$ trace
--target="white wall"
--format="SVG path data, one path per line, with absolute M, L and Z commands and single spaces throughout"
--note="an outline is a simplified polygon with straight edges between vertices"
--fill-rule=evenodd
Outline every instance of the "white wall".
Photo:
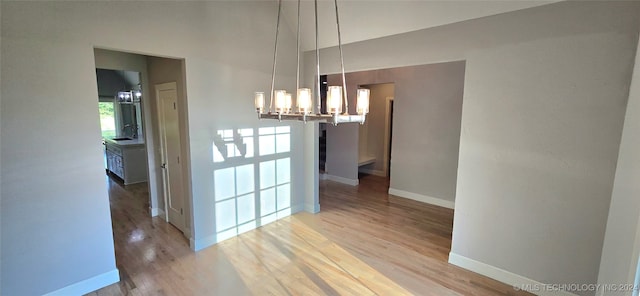
M 640 134 L 640 52 L 636 52 L 635 65 L 627 106 L 613 190 L 609 212 L 605 238 L 599 272 L 598 283 L 603 284 L 613 284 L 634 283 L 638 261 L 638 253 L 640 249 L 640 200 L 637 195 L 640 191 Z M 616 294 L 611 291 L 607 291 L 603 295 L 631 295 L 630 291 L 626 291 Z
M 503 276 L 515 274 L 543 283 L 596 283 L 630 79 L 637 42 L 640 3 L 617 1 L 570 1 L 348 45 L 344 47 L 347 71 L 374 69 L 466 59 L 466 70 L 452 250 L 460 265 L 507 281 L 515 279 Z M 322 51 L 322 60 L 335 60 L 338 52 L 333 48 Z M 313 53 L 306 53 L 306 65 L 313 64 Z M 332 65 L 323 70 L 328 73 L 338 73 L 337 67 Z M 396 109 L 396 118 L 403 115 Z
M 217 129 L 273 126 L 273 122 L 259 122 L 253 112 L 253 91 L 269 89 L 271 68 L 271 51 L 255 44 L 271 44 L 273 38 L 275 7 L 272 2 L 36 2 L 3 2 L 2 9 L 2 121 L 1 177 L 2 181 L 2 295 L 36 295 L 58 290 L 70 294 L 82 294 L 117 279 L 107 193 L 102 165 L 99 120 L 95 100 L 87 99 L 97 97 L 93 48 L 98 47 L 152 55 L 185 58 L 188 104 L 194 227 L 191 240 L 195 249 L 205 247 L 217 241 L 213 177 L 212 144 Z M 301 141 L 303 126 L 295 123 L 291 129 L 292 210 L 299 210 L 303 203 L 304 186 L 297 184 L 303 173 Z M 277 83 L 291 89 L 295 83 L 293 61 L 282 61 Z M 287 47 L 280 49 L 283 56 L 293 56 L 295 45 L 285 27 L 282 39 Z
M 450 24 L 470 19 L 479 18 L 547 4 L 560 1 L 527 0 L 507 1 L 502 0 L 460 1 L 401 1 L 339 0 L 340 19 L 343 43 L 349 43 L 384 37 L 391 35 Z M 320 48 L 337 45 L 334 1 L 318 1 L 318 10 L 319 21 L 322 31 L 318 37 Z M 312 50 L 315 46 L 314 25 L 313 18 L 314 9 L 313 1 L 301 1 L 301 34 L 302 42 L 301 47 L 305 50 Z M 297 1 L 283 1 L 283 18 L 288 24 L 295 25 L 297 14 Z
M 2 200 L 2 295 L 36 295 L 53 291 L 96 276 L 117 275 L 115 263 L 109 206 L 103 166 L 99 118 L 96 99 L 97 95 L 93 47 L 81 48 L 63 45 L 51 46 L 44 40 L 21 38 L 15 35 L 16 24 L 6 15 L 15 10 L 10 3 L 3 3 L 2 50 L 2 113 Z M 86 66 L 81 68 L 75 67 L 78 63 Z

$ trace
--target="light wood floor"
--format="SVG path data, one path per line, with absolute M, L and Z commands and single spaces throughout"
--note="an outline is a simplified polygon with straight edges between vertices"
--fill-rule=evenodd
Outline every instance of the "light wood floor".
M 146 184 L 123 186 L 109 180 L 109 185 L 117 265 L 121 275 L 120 282 L 89 294 L 97 295 L 411 295 L 530 295 L 498 282 L 451 265 L 447 261 L 451 240 L 453 211 L 387 195 L 388 182 L 383 178 L 364 175 L 359 186 L 354 187 L 328 181 L 321 181 L 321 214 L 300 213 L 225 241 L 196 253 L 190 250 L 187 241 L 179 231 L 159 218 L 148 218 L 148 194 Z

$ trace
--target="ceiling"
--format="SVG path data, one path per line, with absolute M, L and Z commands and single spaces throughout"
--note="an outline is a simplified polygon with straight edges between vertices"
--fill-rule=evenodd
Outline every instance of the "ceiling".
M 553 3 L 558 1 L 503 0 L 497 1 L 469 0 L 463 1 L 453 0 L 441 1 L 419 0 L 410 1 L 396 0 L 338 0 L 342 40 L 343 44 L 371 39 L 408 32 L 502 13 Z M 319 26 L 319 47 L 323 48 L 337 45 L 337 40 L 334 1 L 330 0 L 318 0 Z M 313 14 L 314 6 L 312 0 L 303 0 L 301 4 L 301 46 L 304 51 L 315 49 L 314 19 Z M 297 6 L 297 0 L 283 0 L 283 15 L 285 26 L 295 34 L 296 30 Z M 274 31 L 276 16 L 277 11 L 274 11 Z

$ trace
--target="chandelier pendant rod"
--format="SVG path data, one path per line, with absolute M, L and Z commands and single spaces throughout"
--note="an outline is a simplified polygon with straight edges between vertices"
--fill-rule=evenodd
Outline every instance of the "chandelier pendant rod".
M 296 82 L 296 96 L 298 96 L 297 92 L 300 87 L 300 10 L 301 0 L 298 0 L 297 7 L 297 36 L 296 40 L 297 58 L 297 63 Z
M 320 91 L 321 93 L 320 86 L 320 58 L 319 54 L 318 21 L 318 5 L 317 0 L 314 0 L 314 4 L 315 8 L 314 12 L 315 20 L 315 41 L 316 63 L 316 90 L 317 110 L 317 114 L 321 114 L 321 96 Z
M 269 113 L 273 112 L 272 111 L 273 100 L 275 83 L 276 66 L 277 60 L 277 50 L 279 30 L 281 11 L 282 4 L 282 0 L 278 0 L 278 11 L 277 18 L 276 31 L 274 49 L 273 65 L 272 72 L 272 76 L 270 94 L 270 98 Z
M 337 30 L 338 42 L 340 58 L 341 65 L 341 69 L 343 88 L 343 93 L 344 99 L 345 109 L 343 113 L 345 115 L 349 115 L 348 108 L 347 85 L 346 83 L 344 63 L 343 54 L 343 49 L 341 39 L 341 32 L 340 27 L 338 7 L 337 0 L 334 0 L 336 18 Z
M 300 96 L 300 61 L 300 14 L 301 0 L 298 0 L 297 7 L 297 36 L 296 40 L 297 46 L 296 45 L 297 51 L 297 63 L 296 86 L 296 100 L 299 107 L 300 103 L 299 100 L 301 99 Z M 306 123 L 307 119 L 307 111 L 303 112 L 303 117 L 302 121 Z

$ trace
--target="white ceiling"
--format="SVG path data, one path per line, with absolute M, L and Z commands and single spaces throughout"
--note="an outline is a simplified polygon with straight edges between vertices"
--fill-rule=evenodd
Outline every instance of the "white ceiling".
M 403 33 L 502 13 L 543 5 L 559 1 L 504 0 L 498 1 L 471 0 L 459 1 L 453 0 L 441 1 L 419 0 L 410 1 L 396 0 L 338 0 L 342 40 L 343 44 Z M 319 47 L 323 48 L 337 45 L 334 0 L 318 0 L 319 26 Z M 301 42 L 303 50 L 315 49 L 314 19 L 313 15 L 314 7 L 312 0 L 303 0 L 301 4 Z M 295 34 L 296 30 L 297 6 L 297 0 L 283 0 L 283 14 L 284 24 Z M 274 10 L 274 31 L 277 10 Z

